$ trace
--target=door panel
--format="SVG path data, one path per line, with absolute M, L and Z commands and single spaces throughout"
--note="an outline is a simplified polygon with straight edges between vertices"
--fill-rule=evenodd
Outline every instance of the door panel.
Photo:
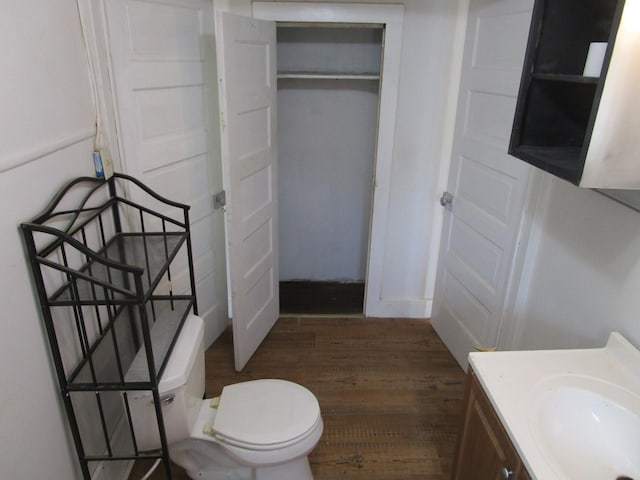
M 275 23 L 252 19 L 221 12 L 217 18 L 217 44 L 222 136 L 223 174 L 227 196 L 226 228 L 233 322 L 235 369 L 241 370 L 277 320 L 279 312 L 279 290 L 277 222 L 276 99 L 276 62 Z
M 471 0 L 469 14 L 448 191 L 453 194 L 453 202 L 445 216 L 436 284 L 432 322 L 434 327 L 460 364 L 466 369 L 468 352 L 476 346 L 495 347 L 498 343 L 503 319 L 503 311 L 521 224 L 530 172 L 526 164 L 508 155 L 507 149 L 526 44 L 532 5 L 532 0 L 506 0 L 498 2 L 487 0 Z
M 467 266 L 490 291 L 491 293 L 495 292 L 497 280 L 499 276 L 501 255 L 502 250 L 489 240 L 479 234 L 477 230 L 462 222 L 454 222 L 451 227 L 451 232 L 449 248 L 449 253 L 457 258 L 459 262 Z M 467 248 L 471 243 L 475 245 L 474 252 Z
M 201 0 L 115 0 L 104 2 L 107 16 L 113 76 L 115 84 L 117 117 L 125 170 L 168 198 L 189 204 L 197 298 L 199 311 L 205 322 L 205 343 L 210 344 L 227 325 L 225 257 L 222 213 L 213 209 L 212 194 L 221 189 L 222 182 L 217 147 L 219 143 L 215 119 L 207 105 L 211 104 L 209 95 L 215 88 L 215 79 L 210 75 L 213 44 L 212 2 Z M 184 254 L 173 264 L 186 266 L 182 270 L 173 272 L 171 286 L 177 292 L 186 291 L 190 282 Z M 128 194 L 135 199 L 139 192 L 132 191 Z

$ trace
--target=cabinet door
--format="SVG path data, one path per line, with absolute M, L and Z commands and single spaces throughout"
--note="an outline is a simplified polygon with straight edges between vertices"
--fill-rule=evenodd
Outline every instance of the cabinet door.
M 518 475 L 518 480 L 532 480 L 532 479 L 528 472 L 524 467 L 525 466 L 521 466 Z
M 472 479 L 495 480 L 507 478 L 512 479 L 522 479 L 529 478 L 525 475 L 521 476 L 521 463 L 517 454 L 499 420 L 484 393 L 475 376 L 471 372 L 467 389 L 467 397 L 465 418 L 458 448 L 458 452 L 453 475 L 453 480 L 467 480 Z
M 640 13 L 640 4 L 636 2 L 626 1 L 624 7 L 604 85 L 600 102 L 591 137 L 582 179 L 581 186 L 640 190 L 640 171 L 637 160 L 637 153 L 640 149 L 640 137 L 637 133 L 637 126 L 640 121 L 640 96 L 636 93 L 640 80 L 640 29 L 637 24 Z

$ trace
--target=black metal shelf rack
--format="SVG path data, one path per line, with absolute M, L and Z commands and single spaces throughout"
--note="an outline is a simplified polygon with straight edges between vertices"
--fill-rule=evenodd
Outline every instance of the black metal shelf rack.
M 197 313 L 188 210 L 189 206 L 163 198 L 135 178 L 120 173 L 107 180 L 83 177 L 71 180 L 61 189 L 42 213 L 21 226 L 61 393 L 83 476 L 88 480 L 100 461 L 125 462 L 141 458 L 162 460 L 167 479 L 172 477 L 158 384 L 183 323 L 190 311 Z M 132 391 L 148 390 L 153 398 L 161 449 L 149 452 L 139 450 L 128 396 Z

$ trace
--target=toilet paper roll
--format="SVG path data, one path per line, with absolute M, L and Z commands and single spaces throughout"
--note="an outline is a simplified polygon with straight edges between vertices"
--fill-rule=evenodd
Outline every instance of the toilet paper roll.
M 589 48 L 584 68 L 583 76 L 588 77 L 598 77 L 600 76 L 607 47 L 607 42 L 591 42 Z

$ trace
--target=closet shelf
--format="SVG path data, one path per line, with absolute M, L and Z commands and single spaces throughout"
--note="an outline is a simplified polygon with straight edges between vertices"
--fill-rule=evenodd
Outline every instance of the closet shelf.
M 329 72 L 308 72 L 282 71 L 277 74 L 277 79 L 299 79 L 322 80 L 380 80 L 380 75 L 376 73 L 351 73 Z

